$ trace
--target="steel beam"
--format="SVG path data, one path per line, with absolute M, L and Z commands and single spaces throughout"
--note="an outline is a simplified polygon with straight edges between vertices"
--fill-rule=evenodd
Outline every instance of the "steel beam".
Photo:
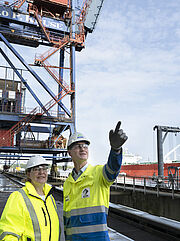
M 62 81 L 63 79 L 63 74 L 64 60 L 64 48 L 62 49 L 60 49 L 60 65 L 59 63 L 60 67 L 59 71 L 59 75 L 61 79 Z M 58 93 L 61 93 L 62 89 L 62 88 L 59 84 L 58 89 Z M 61 112 L 61 108 L 58 104 L 58 116 Z M 62 102 L 61 100 L 60 103 Z
M 36 73 L 26 62 L 13 47 L 0 32 L 0 38 L 19 60 L 28 70 L 33 76 L 43 87 L 56 102 L 57 100 L 57 99 L 55 95 L 45 83 Z M 59 106 L 60 104 L 61 106 L 65 112 L 66 112 L 69 117 L 71 117 L 71 115 L 69 111 L 62 103 L 58 102 Z
M 162 136 L 162 132 L 161 128 L 157 128 L 157 140 L 158 156 L 158 176 L 163 178 L 164 176 L 164 169 L 163 154 L 163 143 Z
M 50 132 L 50 128 L 49 127 L 37 126 L 31 126 L 31 130 L 32 132 L 43 133 L 49 133 Z M 28 128 L 29 127 L 25 126 L 24 131 L 25 132 L 27 132 Z
M 157 148 L 158 164 L 158 176 L 160 177 L 164 177 L 164 166 L 163 149 L 163 144 L 165 140 L 165 139 L 167 136 L 168 132 L 172 132 L 175 133 L 180 132 L 180 128 L 178 127 L 159 126 L 154 126 L 153 130 L 157 129 Z M 162 132 L 165 132 L 165 134 L 163 138 Z
M 27 83 L 25 79 L 23 78 L 19 72 L 15 67 L 13 64 L 1 48 L 0 47 L 0 52 L 11 67 L 15 72 L 17 75 L 21 80 L 25 86 L 29 91 L 33 97 L 44 111 L 47 112 L 47 111 L 40 100 L 39 99 L 34 92 Z M 48 112 L 47 114 L 49 115 Z
M 70 48 L 71 64 L 71 89 L 75 90 L 75 82 L 76 84 L 75 79 L 75 45 L 73 44 L 72 43 Z M 71 107 L 72 117 L 74 124 L 73 129 L 71 129 L 71 132 L 74 132 L 76 128 L 75 115 L 75 93 L 76 92 L 72 93 L 71 98 Z M 75 39 L 75 9 L 76 7 L 75 0 L 73 0 L 71 1 L 72 7 L 72 38 Z

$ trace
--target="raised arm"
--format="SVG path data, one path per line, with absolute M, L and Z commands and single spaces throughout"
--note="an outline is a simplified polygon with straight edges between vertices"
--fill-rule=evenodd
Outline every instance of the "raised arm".
M 110 182 L 114 181 L 118 175 L 119 173 L 122 161 L 122 145 L 126 142 L 128 138 L 123 130 L 124 129 L 120 129 L 121 123 L 121 121 L 119 121 L 116 126 L 115 130 L 110 130 L 109 135 L 109 139 L 111 147 L 111 149 L 108 160 L 107 164 L 104 167 L 104 175 L 106 179 Z

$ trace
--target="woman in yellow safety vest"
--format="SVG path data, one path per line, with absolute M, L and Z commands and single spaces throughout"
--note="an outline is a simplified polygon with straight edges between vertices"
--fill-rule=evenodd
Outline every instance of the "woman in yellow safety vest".
M 56 241 L 60 240 L 60 224 L 55 201 L 52 195 L 52 187 L 47 183 L 48 171 L 48 166 L 46 160 L 41 156 L 32 156 L 27 163 L 26 169 L 27 179 L 24 187 L 14 192 L 10 195 L 8 199 L 0 220 L 0 240 L 11 241 Z

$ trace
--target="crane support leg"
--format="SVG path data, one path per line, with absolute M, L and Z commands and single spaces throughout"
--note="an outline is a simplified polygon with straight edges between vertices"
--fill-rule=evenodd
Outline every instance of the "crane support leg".
M 158 176 L 160 177 L 164 177 L 164 169 L 163 154 L 163 145 L 162 136 L 162 132 L 161 128 L 158 128 L 157 131 L 157 140 L 158 156 Z
M 61 49 L 60 52 L 60 64 L 59 75 L 63 81 L 63 74 L 64 60 L 64 49 Z M 58 107 L 58 116 L 61 111 L 61 108 L 59 104 Z M 59 93 L 62 91 L 62 88 L 59 84 L 59 91 L 58 89 Z

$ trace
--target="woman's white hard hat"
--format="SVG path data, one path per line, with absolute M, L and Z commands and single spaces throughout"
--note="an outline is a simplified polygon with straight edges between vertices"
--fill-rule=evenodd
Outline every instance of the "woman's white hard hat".
M 27 162 L 26 169 L 28 169 L 36 166 L 43 165 L 48 165 L 47 161 L 42 156 L 38 155 L 33 155 Z
M 73 144 L 77 142 L 83 141 L 87 143 L 89 146 L 90 142 L 82 133 L 78 132 L 74 132 L 69 138 L 68 142 L 67 147 L 68 148 Z

